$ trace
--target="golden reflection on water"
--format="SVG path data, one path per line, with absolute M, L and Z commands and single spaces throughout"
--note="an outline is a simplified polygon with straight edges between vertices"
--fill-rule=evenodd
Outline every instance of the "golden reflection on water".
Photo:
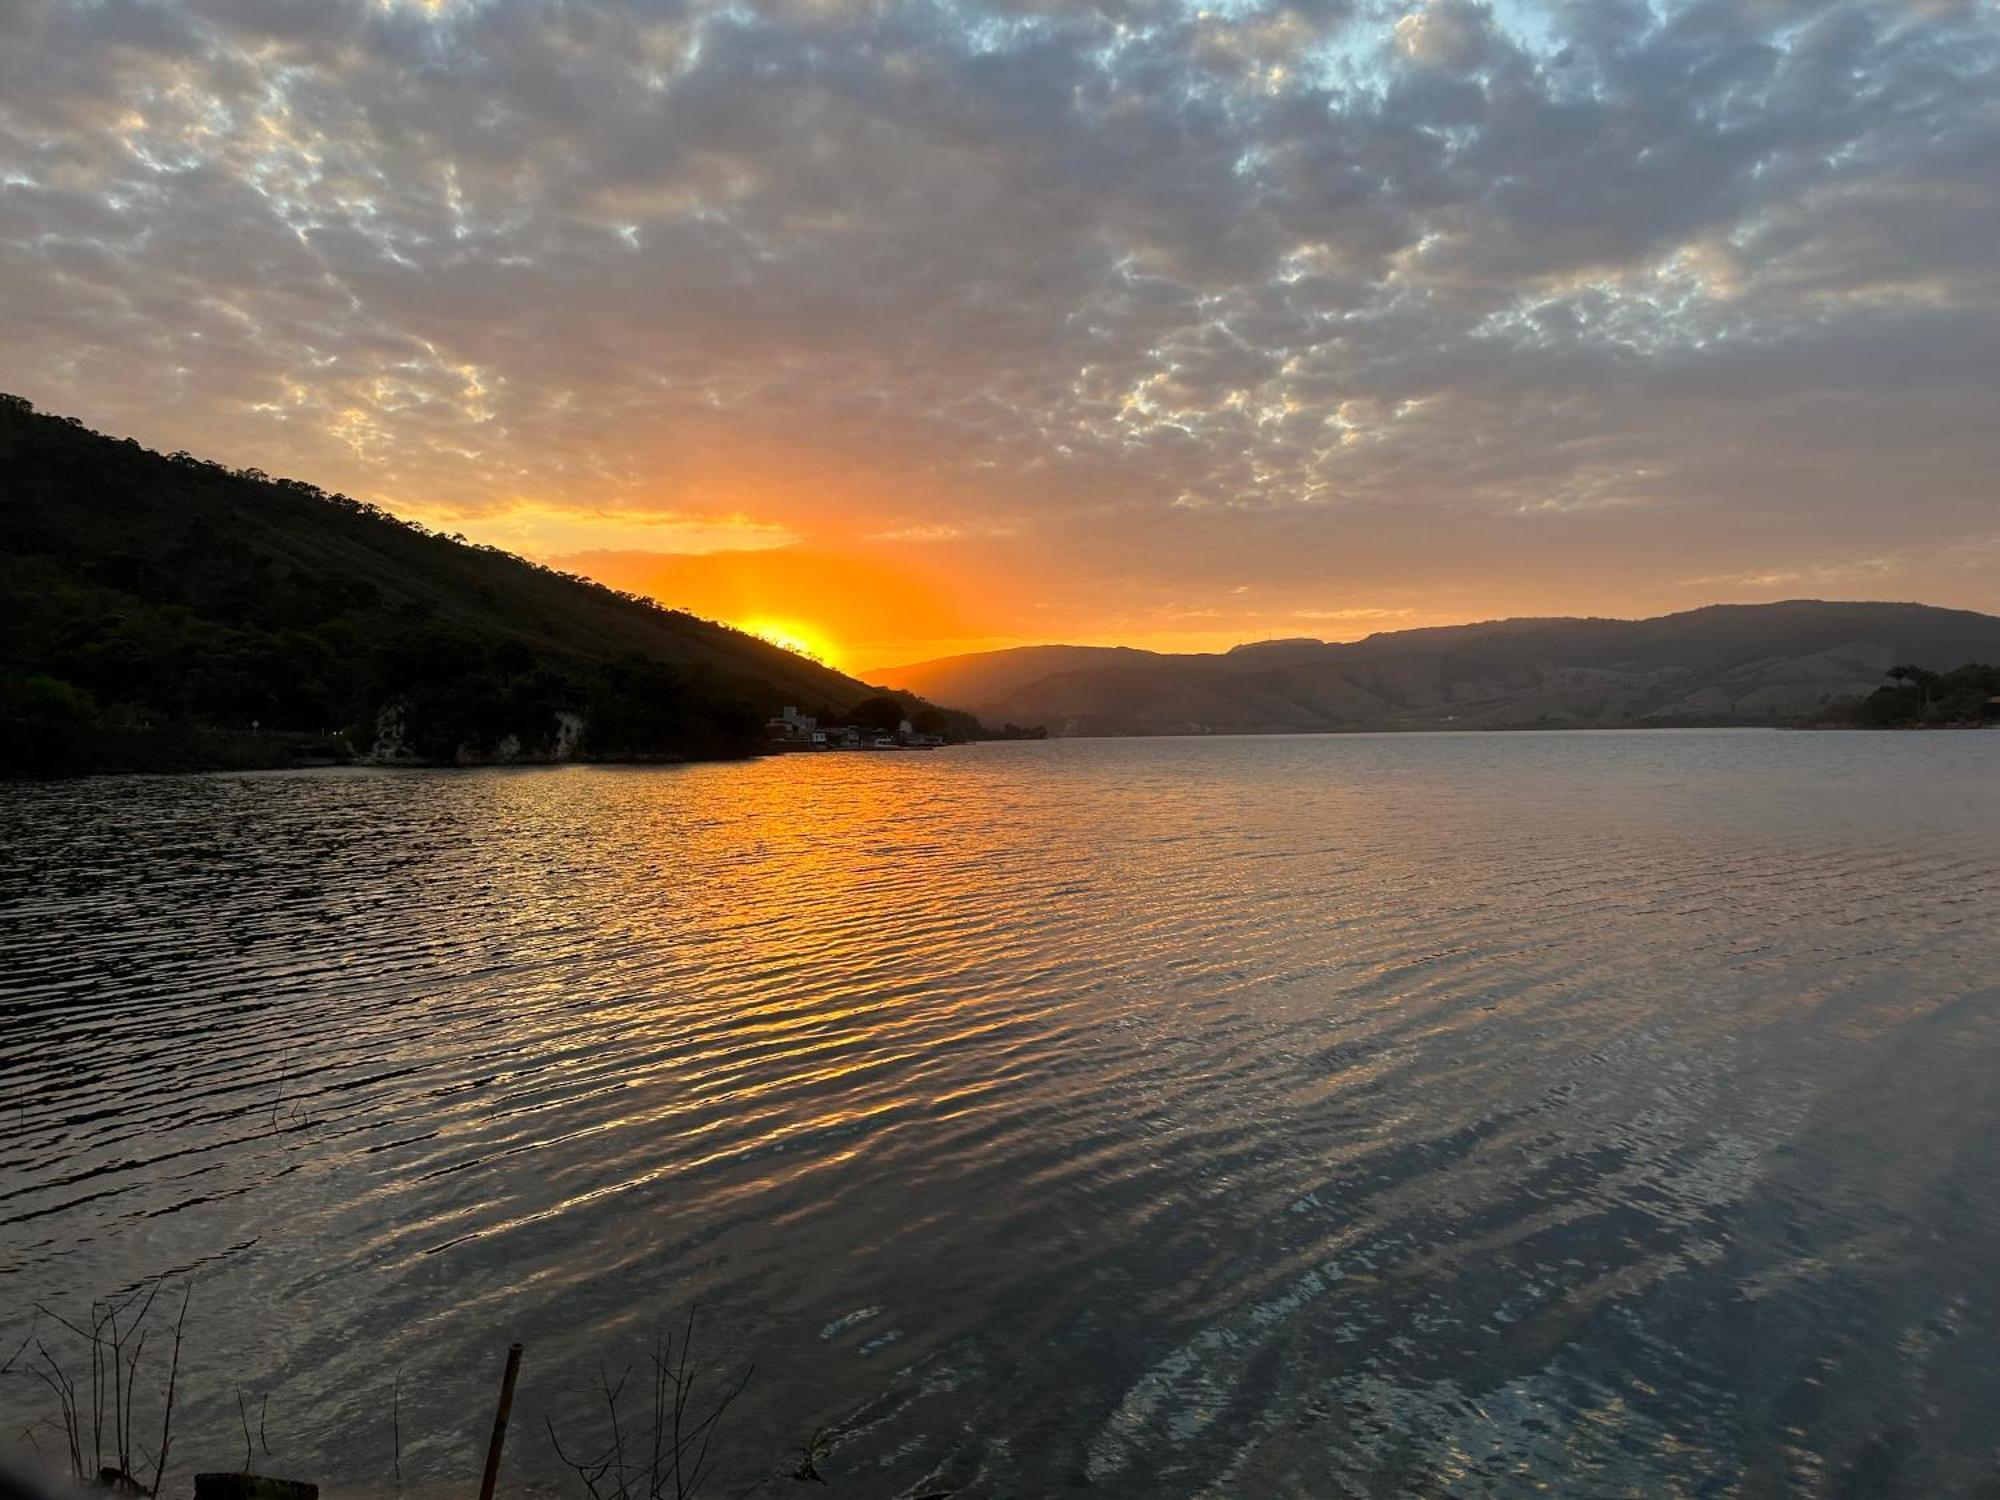
M 1571 735 L 989 746 L 924 755 L 821 755 L 728 766 L 105 782 L 8 794 L 0 935 L 17 959 L 0 992 L 0 1072 L 19 1104 L 0 1124 L 0 1322 L 16 1288 L 63 1302 L 168 1269 L 200 1268 L 186 1443 L 228 1446 L 235 1383 L 273 1392 L 293 1469 L 368 1489 L 385 1372 L 402 1368 L 412 1485 L 443 1484 L 477 1444 L 486 1355 L 515 1336 L 531 1348 L 519 1430 L 587 1420 L 589 1373 L 693 1300 L 721 1345 L 754 1352 L 763 1373 L 740 1409 L 747 1470 L 825 1423 L 849 1477 L 1021 1496 L 1087 1480 L 1102 1493 L 1301 1493 L 1599 1476 L 1609 1494 L 1737 1486 L 1751 1460 L 1718 1436 L 1823 1380 L 1821 1326 L 1893 1343 L 1947 1300 L 1999 1239 L 1989 1186 L 1950 1167 L 1994 1145 L 2000 788 L 1989 737 Z M 1993 1382 L 1950 1377 L 2000 1332 L 1965 1319 L 1908 1391 L 1849 1376 L 1840 1400 L 1931 1436 L 1931 1477 L 1948 1490 L 1965 1452 L 1947 1430 Z M 1828 1420 L 1772 1442 L 1838 1472 L 1856 1425 Z M 1958 1249 L 1895 1232 L 1947 1213 Z M 523 1438 L 520 1475 L 553 1484 L 547 1449 Z

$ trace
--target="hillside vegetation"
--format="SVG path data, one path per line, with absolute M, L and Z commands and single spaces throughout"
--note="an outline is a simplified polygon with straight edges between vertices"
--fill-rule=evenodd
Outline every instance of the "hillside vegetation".
M 1849 699 L 1828 707 L 1826 722 L 1876 728 L 1954 727 L 2000 722 L 2000 667 L 1983 663 L 1968 663 L 1941 673 L 1911 664 L 1897 665 L 1885 674 L 1892 680 L 1864 698 Z
M 1247 645 L 1226 653 L 1180 655 L 1070 647 L 1022 648 L 875 671 L 876 679 L 979 714 L 983 719 L 1047 724 L 1055 733 L 1108 734 L 1803 723 L 1817 720 L 1844 700 L 1867 697 L 1896 663 L 2000 661 L 2000 617 L 1913 604 L 1792 601 L 1761 605 L 1715 606 L 1649 619 L 1521 619 L 1384 633 L 1351 644 L 1295 640 Z
M 733 629 L 393 518 L 373 506 L 296 481 L 228 470 L 180 452 L 166 457 L 0 396 L 0 605 L 9 621 L 0 648 L 0 721 L 7 769 L 44 771 L 272 763 L 364 753 L 432 762 L 550 758 L 676 758 L 746 754 L 760 744 L 763 720 L 785 703 L 835 719 L 874 691 L 857 680 Z

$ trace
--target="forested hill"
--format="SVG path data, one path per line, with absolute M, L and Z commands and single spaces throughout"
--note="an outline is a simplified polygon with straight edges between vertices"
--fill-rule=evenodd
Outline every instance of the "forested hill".
M 296 752 L 336 759 L 367 751 L 432 761 L 588 756 L 671 757 L 737 754 L 756 747 L 764 719 L 784 704 L 833 713 L 869 696 L 863 683 L 741 632 L 396 519 L 365 503 L 253 470 L 234 472 L 180 452 L 166 457 L 0 395 L 0 716 L 10 769 L 66 770 L 215 763 L 281 763 Z

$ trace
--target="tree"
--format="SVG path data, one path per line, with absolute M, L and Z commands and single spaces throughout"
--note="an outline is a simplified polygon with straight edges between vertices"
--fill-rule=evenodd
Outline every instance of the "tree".
M 901 701 L 891 695 L 879 694 L 862 700 L 848 710 L 848 718 L 853 725 L 866 730 L 894 732 L 906 716 L 906 709 Z
M 43 726 L 86 724 L 94 717 L 94 708 L 87 693 L 83 693 L 67 681 L 45 674 L 37 674 L 15 679 L 0 679 L 0 717 Z
M 1913 664 L 1893 666 L 1886 675 L 1892 679 L 1921 689 L 1924 712 L 1928 713 L 1932 700 L 1932 690 L 1939 679 L 1939 674 Z
M 2000 717 L 2000 667 L 1982 663 L 1968 663 L 1943 673 L 1911 665 L 1897 666 L 1885 674 L 1893 685 L 1883 686 L 1864 699 L 1848 704 L 1845 714 L 1856 722 L 1875 727 L 1906 727 L 1938 723 L 1976 723 Z

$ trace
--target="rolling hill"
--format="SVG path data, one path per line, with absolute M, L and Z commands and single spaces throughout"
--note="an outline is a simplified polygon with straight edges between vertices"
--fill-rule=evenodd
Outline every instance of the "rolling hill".
M 368 505 L 297 481 L 226 469 L 179 452 L 166 457 L 0 396 L 0 604 L 9 622 L 0 645 L 0 726 L 7 730 L 7 765 L 43 770 L 282 762 L 310 750 L 329 759 L 372 749 L 390 758 L 436 761 L 596 756 L 603 758 L 674 758 L 745 753 L 760 742 L 763 719 L 785 704 L 834 715 L 872 694 L 866 684 L 745 633 L 400 521 Z
M 1718 605 L 1650 619 L 1521 619 L 1383 633 L 1355 642 L 1282 641 L 1241 646 L 1227 653 L 1176 655 L 1108 648 L 1032 647 L 881 669 L 871 676 L 992 719 L 1045 724 L 1057 734 L 1126 734 L 1784 723 L 1810 719 L 1837 701 L 1870 692 L 1893 664 L 1913 662 L 1939 668 L 2000 659 L 2000 617 L 1915 604 L 1800 601 L 1755 605 Z

